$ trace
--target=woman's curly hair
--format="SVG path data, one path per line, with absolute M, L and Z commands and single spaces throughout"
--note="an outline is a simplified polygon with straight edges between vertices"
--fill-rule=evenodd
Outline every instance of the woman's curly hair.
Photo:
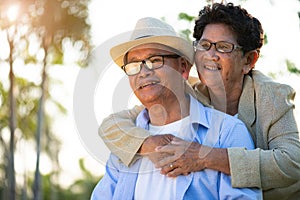
M 200 40 L 202 36 L 205 26 L 209 24 L 216 24 L 220 23 L 225 24 L 234 32 L 237 40 L 237 43 L 241 46 L 244 53 L 253 50 L 257 50 L 258 54 L 263 44 L 264 35 L 263 34 L 263 30 L 261 24 L 258 19 L 252 16 L 244 9 L 239 6 L 235 6 L 231 3 L 225 4 L 215 3 L 211 6 L 205 6 L 199 13 L 199 15 L 195 22 L 195 24 L 193 36 L 196 40 Z

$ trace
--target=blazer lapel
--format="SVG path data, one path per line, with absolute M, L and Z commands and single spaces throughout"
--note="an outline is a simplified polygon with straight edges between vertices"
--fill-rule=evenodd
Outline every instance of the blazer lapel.
M 256 137 L 254 132 L 252 131 L 251 127 L 254 123 L 256 118 L 255 101 L 255 97 L 254 88 L 253 82 L 251 77 L 247 75 L 244 80 L 243 91 L 240 98 L 238 110 L 238 118 L 243 121 L 246 125 L 254 140 L 255 141 L 256 141 Z

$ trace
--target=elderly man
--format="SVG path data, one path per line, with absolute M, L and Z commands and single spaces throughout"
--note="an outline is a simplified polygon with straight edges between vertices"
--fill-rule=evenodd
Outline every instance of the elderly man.
M 188 77 L 193 57 L 193 48 L 187 41 L 177 36 L 172 27 L 162 21 L 152 18 L 143 18 L 138 21 L 130 41 L 116 46 L 111 49 L 111 55 L 116 64 L 120 66 L 128 76 L 131 87 L 137 97 L 146 108 L 136 118 L 136 126 L 150 131 L 152 135 L 170 133 L 179 138 L 189 141 L 189 147 L 199 143 L 222 148 L 233 147 L 254 148 L 253 141 L 244 124 L 239 120 L 229 115 L 204 106 L 193 97 L 185 92 L 185 82 Z M 95 188 L 92 195 L 92 199 L 188 199 L 192 198 L 211 199 L 262 199 L 262 194 L 259 189 L 251 188 L 236 189 L 231 187 L 230 176 L 220 172 L 209 169 L 179 177 L 175 179 L 162 175 L 154 166 L 147 156 L 141 158 L 130 167 L 125 167 L 113 153 L 107 162 L 105 175 Z M 201 157 L 210 152 L 211 148 L 206 148 L 194 153 Z

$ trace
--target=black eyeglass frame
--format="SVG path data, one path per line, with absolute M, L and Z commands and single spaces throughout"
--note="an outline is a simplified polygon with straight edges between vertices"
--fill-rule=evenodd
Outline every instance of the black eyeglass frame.
M 224 41 L 212 42 L 208 40 L 204 39 L 200 40 L 197 40 L 193 41 L 193 43 L 194 51 L 196 52 L 197 50 L 202 51 L 209 51 L 211 49 L 212 45 L 214 45 L 216 50 L 217 51 L 221 53 L 230 53 L 236 49 L 241 49 L 244 47 L 237 45 L 236 45 L 230 42 Z M 228 44 L 232 46 L 230 51 L 225 51 L 221 50 L 218 48 L 218 44 L 219 44 L 222 43 Z M 211 45 L 206 49 L 204 48 L 200 49 L 199 50 L 198 45 L 201 46 L 200 43 L 201 41 L 205 41 L 209 43 Z
M 158 69 L 164 66 L 164 58 L 174 58 L 176 59 L 182 56 L 175 54 L 171 54 L 169 55 L 153 55 L 143 60 L 139 61 L 135 61 L 127 63 L 122 66 L 121 67 L 122 71 L 123 69 L 125 73 L 129 76 L 133 76 L 140 73 L 141 69 L 142 69 L 142 65 L 143 65 L 149 70 L 153 70 Z M 154 57 L 162 57 L 162 64 L 158 67 L 152 68 L 154 67 L 150 68 L 146 63 L 146 61 L 150 61 L 152 63 L 150 59 Z M 128 74 L 126 70 L 126 66 L 132 63 L 138 63 L 140 64 L 136 66 L 139 66 L 139 71 L 138 69 L 137 73 L 132 74 Z

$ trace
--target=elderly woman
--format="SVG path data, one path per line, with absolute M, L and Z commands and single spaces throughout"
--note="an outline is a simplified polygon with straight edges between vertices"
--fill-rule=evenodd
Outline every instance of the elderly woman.
M 248 150 L 241 148 L 218 148 L 208 149 L 209 153 L 202 157 L 200 151 L 208 148 L 203 145 L 191 143 L 168 135 L 152 136 L 146 131 L 135 127 L 134 119 L 141 108 L 114 114 L 105 119 L 99 129 L 99 133 L 109 148 L 127 165 L 134 163 L 137 153 L 148 156 L 155 163 L 156 167 L 162 167 L 161 172 L 171 177 L 202 170 L 206 168 L 216 170 L 231 175 L 232 187 L 261 187 L 264 191 L 264 199 L 290 199 L 300 197 L 300 146 L 298 130 L 293 113 L 294 106 L 292 102 L 295 94 L 294 90 L 287 85 L 276 83 L 258 71 L 253 69 L 258 58 L 260 49 L 263 44 L 263 32 L 260 22 L 244 9 L 231 3 L 226 5 L 216 3 L 211 6 L 207 6 L 199 12 L 199 16 L 195 23 L 194 32 L 195 62 L 201 83 L 194 85 L 195 92 L 202 103 L 209 104 L 217 109 L 239 118 L 245 123 L 252 136 L 256 146 L 256 150 Z M 153 150 L 156 156 L 160 154 L 164 156 L 151 158 Z

